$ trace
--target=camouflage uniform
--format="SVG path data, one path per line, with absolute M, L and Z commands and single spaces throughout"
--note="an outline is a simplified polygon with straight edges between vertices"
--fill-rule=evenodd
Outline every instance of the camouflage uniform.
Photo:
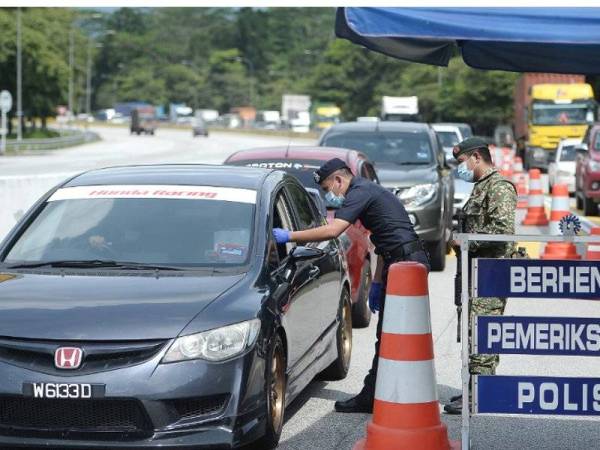
M 466 233 L 491 234 L 514 234 L 515 214 L 517 199 L 516 191 L 512 183 L 505 179 L 494 169 L 491 170 L 476 183 L 469 199 L 463 208 L 464 214 L 464 229 Z M 515 243 L 506 243 L 478 241 L 469 243 L 469 258 L 494 258 L 511 257 L 515 249 Z M 471 299 L 469 327 L 475 315 L 503 315 L 506 303 L 506 298 L 491 297 L 487 298 L 476 297 Z M 498 355 L 471 355 L 469 368 L 471 374 L 494 374 L 499 361 Z

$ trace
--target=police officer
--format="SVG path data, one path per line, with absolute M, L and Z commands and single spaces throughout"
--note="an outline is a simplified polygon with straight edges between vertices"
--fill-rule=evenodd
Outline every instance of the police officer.
M 465 233 L 492 234 L 514 234 L 517 195 L 514 185 L 500 175 L 493 165 L 489 148 L 483 139 L 473 137 L 460 142 L 453 150 L 453 155 L 458 162 L 458 175 L 463 181 L 476 183 L 467 202 L 463 208 Z M 515 243 L 475 241 L 469 243 L 468 255 L 470 263 L 472 258 L 496 258 L 511 257 L 515 251 Z M 506 298 L 476 298 L 471 298 L 469 314 L 469 325 L 475 315 L 503 315 L 506 303 Z M 499 362 L 499 355 L 471 355 L 469 369 L 471 374 L 493 375 Z M 455 396 L 443 409 L 450 414 L 462 414 L 462 396 Z M 451 245 L 458 248 L 458 243 L 452 240 Z
M 369 294 L 369 305 L 373 312 L 380 311 L 376 334 L 375 355 L 370 371 L 364 380 L 364 386 L 358 395 L 345 401 L 339 401 L 334 404 L 337 412 L 357 412 L 372 413 L 379 352 L 380 338 L 384 311 L 385 289 L 389 266 L 393 263 L 407 260 L 420 262 L 429 269 L 429 260 L 423 244 L 415 232 L 412 224 L 404 207 L 394 194 L 381 186 L 364 178 L 353 176 L 351 171 L 341 159 L 335 158 L 328 161 L 314 173 L 315 180 L 326 193 L 325 198 L 329 207 L 336 208 L 335 218 L 331 223 L 316 228 L 300 231 L 292 231 L 274 228 L 273 233 L 277 243 L 296 242 L 300 243 L 322 241 L 338 237 L 353 223 L 359 219 L 371 233 L 371 239 L 375 246 L 378 257 L 376 270 Z

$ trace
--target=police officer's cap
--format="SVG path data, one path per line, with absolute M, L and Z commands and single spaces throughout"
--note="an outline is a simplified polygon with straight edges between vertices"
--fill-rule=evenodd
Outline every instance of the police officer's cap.
M 317 184 L 319 184 L 332 174 L 338 170 L 342 169 L 346 169 L 350 170 L 347 165 L 344 161 L 338 158 L 333 158 L 326 162 L 317 170 L 313 174 L 314 179 Z
M 477 149 L 484 148 L 488 148 L 488 143 L 484 139 L 477 137 L 471 137 L 464 140 L 457 145 L 453 149 L 453 155 L 456 160 L 459 156 L 465 153 L 467 153 Z

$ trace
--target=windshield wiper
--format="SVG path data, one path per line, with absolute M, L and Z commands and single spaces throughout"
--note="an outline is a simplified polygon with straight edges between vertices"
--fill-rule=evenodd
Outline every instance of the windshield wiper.
M 25 263 L 8 266 L 9 269 L 30 268 L 53 267 L 72 268 L 114 268 L 130 270 L 182 270 L 181 268 L 172 266 L 148 264 L 135 262 L 122 262 L 111 260 L 57 260 L 53 261 L 49 261 L 30 263 Z

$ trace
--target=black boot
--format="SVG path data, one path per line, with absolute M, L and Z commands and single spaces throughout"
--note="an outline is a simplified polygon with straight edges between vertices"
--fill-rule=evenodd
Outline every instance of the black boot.
M 372 413 L 373 409 L 373 399 L 360 394 L 347 400 L 343 401 L 336 401 L 334 407 L 337 412 L 346 413 Z
M 454 396 L 452 401 L 444 406 L 444 410 L 447 414 L 454 415 L 458 415 L 462 414 L 462 395 L 456 397 L 455 398 Z

